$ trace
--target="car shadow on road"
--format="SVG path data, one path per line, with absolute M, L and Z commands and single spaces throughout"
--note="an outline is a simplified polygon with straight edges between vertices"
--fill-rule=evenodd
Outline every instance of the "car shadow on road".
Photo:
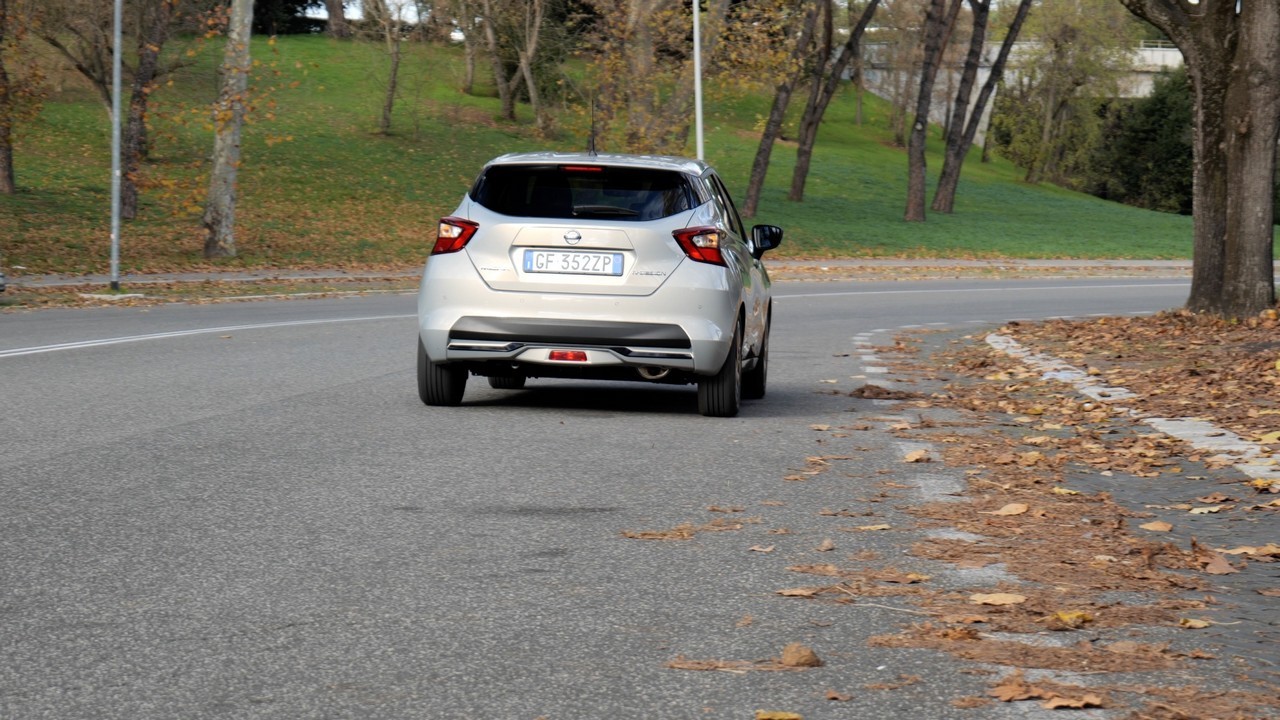
M 697 390 L 692 386 L 609 383 L 574 384 L 570 381 L 534 381 L 523 390 L 469 390 L 463 406 L 498 408 L 523 408 L 539 410 L 602 411 L 631 414 L 698 415 Z M 846 410 L 847 403 L 834 405 L 829 395 L 820 400 L 808 389 L 782 387 L 771 391 L 766 398 L 759 400 L 744 400 L 739 417 L 748 419 L 767 418 L 808 418 L 817 413 Z

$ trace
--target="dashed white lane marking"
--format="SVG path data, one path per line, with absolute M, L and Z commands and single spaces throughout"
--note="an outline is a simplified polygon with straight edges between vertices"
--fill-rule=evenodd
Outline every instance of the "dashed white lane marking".
M 1030 351 L 1009 337 L 992 333 L 986 337 L 986 342 L 997 350 L 1018 359 L 1042 373 L 1045 379 L 1056 380 L 1073 385 L 1080 392 L 1096 400 L 1111 402 L 1115 400 L 1130 399 L 1138 396 L 1124 388 L 1110 387 L 1084 372 L 1060 359 Z
M 1189 418 L 1165 418 L 1146 416 L 1135 410 L 1117 406 L 1118 410 L 1169 436 L 1183 440 L 1199 451 L 1216 454 L 1232 462 L 1235 468 L 1247 476 L 1255 479 L 1280 480 L 1280 462 L 1261 445 L 1250 441 L 1210 423 Z M 1112 403 L 1119 400 L 1128 400 L 1140 397 L 1126 388 L 1106 386 L 1092 377 L 1057 358 L 1032 352 L 1010 338 L 992 333 L 986 337 L 987 343 L 997 350 L 1018 359 L 1028 366 L 1041 372 L 1045 379 L 1056 380 L 1072 385 L 1080 393 L 1102 402 Z

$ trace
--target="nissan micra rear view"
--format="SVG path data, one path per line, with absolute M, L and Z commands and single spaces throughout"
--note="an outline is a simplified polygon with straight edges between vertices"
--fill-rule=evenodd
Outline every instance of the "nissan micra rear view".
M 486 377 L 494 389 L 521 389 L 529 378 L 574 378 L 697 385 L 699 411 L 706 416 L 736 416 L 742 398 L 759 399 L 766 393 L 772 287 L 761 256 L 781 243 L 783 232 L 777 226 L 757 225 L 748 234 L 721 179 L 705 162 L 681 158 L 601 154 L 524 153 L 501 156 L 488 163 L 454 213 L 440 220 L 438 237 L 424 268 L 418 299 L 417 381 L 420 398 L 428 405 L 460 405 L 470 375 Z

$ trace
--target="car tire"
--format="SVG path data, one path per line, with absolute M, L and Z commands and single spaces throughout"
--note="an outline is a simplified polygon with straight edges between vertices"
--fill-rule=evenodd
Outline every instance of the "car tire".
M 460 365 L 435 363 L 430 360 L 420 339 L 419 338 L 417 358 L 417 379 L 419 395 L 422 402 L 429 406 L 457 406 L 461 403 L 469 373 L 465 367 Z
M 742 340 L 742 332 L 740 322 L 735 330 L 728 354 L 721 368 L 715 375 L 701 378 L 698 383 L 698 399 L 699 411 L 702 415 L 710 417 L 733 417 L 739 413 L 742 394 L 741 348 Z
M 506 390 L 516 390 L 524 388 L 526 383 L 526 377 L 522 375 L 517 375 L 513 376 L 490 376 L 487 381 L 491 388 Z
M 742 382 L 742 398 L 755 400 L 765 397 L 766 393 L 768 363 L 769 341 L 771 325 L 771 314 L 767 320 L 756 363 L 751 369 L 743 373 Z

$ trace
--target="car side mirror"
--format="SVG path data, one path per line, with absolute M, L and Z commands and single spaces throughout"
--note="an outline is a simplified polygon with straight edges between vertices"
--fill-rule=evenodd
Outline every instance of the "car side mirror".
M 755 225 L 752 229 L 752 236 L 755 250 L 753 254 L 757 259 L 761 258 L 766 251 L 776 248 L 781 244 L 783 237 L 783 229 L 777 226 L 769 225 Z

